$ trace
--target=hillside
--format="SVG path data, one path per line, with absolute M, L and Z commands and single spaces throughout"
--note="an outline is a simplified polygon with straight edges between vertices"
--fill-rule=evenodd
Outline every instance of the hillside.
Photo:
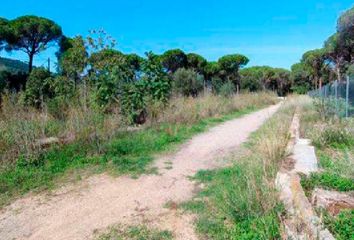
M 25 63 L 21 61 L 7 58 L 0 57 L 0 71 L 2 71 L 7 70 L 7 71 L 15 73 L 20 72 L 27 72 L 28 70 L 28 64 Z

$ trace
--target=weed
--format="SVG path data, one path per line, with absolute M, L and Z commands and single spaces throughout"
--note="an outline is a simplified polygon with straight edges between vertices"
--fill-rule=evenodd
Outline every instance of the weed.
M 353 191 L 354 189 L 354 183 L 353 179 L 341 177 L 340 175 L 334 174 L 328 172 L 325 172 L 321 173 L 312 173 L 309 177 L 303 176 L 302 175 L 301 182 L 302 186 L 304 187 L 305 191 L 311 191 L 316 187 L 321 187 L 326 189 L 342 191 Z
M 134 226 L 128 227 L 116 226 L 108 229 L 108 231 L 99 235 L 96 239 L 99 240 L 172 240 L 172 234 L 168 231 L 162 231 L 155 229 L 150 229 L 145 226 Z
M 339 240 L 353 240 L 354 238 L 354 210 L 342 210 L 338 215 L 334 217 L 330 215 L 327 211 L 323 210 L 319 213 L 323 216 L 323 221 L 326 228 L 328 228 L 331 233 Z

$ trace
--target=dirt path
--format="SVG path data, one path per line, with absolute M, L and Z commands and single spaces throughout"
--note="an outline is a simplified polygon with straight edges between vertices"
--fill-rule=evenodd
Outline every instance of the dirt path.
M 250 133 L 254 131 L 279 108 L 278 104 L 234 120 L 228 121 L 211 129 L 207 132 L 196 136 L 186 143 L 175 153 L 157 160 L 156 164 L 160 170 L 160 175 L 145 175 L 137 179 L 133 179 L 127 176 L 115 178 L 103 174 L 91 177 L 77 184 L 63 187 L 48 195 L 41 194 L 34 196 L 30 195 L 14 202 L 0 213 L 0 239 L 31 239 L 35 240 L 64 239 L 72 240 L 77 239 L 90 239 L 96 229 L 102 229 L 116 223 L 129 224 L 146 223 L 164 229 L 171 230 L 177 239 L 189 240 L 197 238 L 193 230 L 192 222 L 193 216 L 182 214 L 175 210 L 164 207 L 168 201 L 179 202 L 187 200 L 191 198 L 195 189 L 195 184 L 187 178 L 193 175 L 200 169 L 209 169 L 218 166 L 222 157 L 231 152 L 247 139 Z M 173 166 L 167 170 L 166 166 Z

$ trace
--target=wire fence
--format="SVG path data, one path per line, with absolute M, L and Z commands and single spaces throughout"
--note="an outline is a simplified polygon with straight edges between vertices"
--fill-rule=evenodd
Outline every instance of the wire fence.
M 337 81 L 333 82 L 323 86 L 319 89 L 313 90 L 308 93 L 311 97 L 316 99 L 315 103 L 323 115 L 327 116 L 331 116 L 335 115 L 339 117 L 354 117 L 354 75 L 352 76 L 346 76 L 345 80 Z

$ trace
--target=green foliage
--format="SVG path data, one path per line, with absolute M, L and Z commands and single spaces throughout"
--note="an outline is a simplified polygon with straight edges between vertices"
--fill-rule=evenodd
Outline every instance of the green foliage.
M 13 74 L 15 74 L 21 72 L 27 73 L 28 71 L 28 64 L 25 63 L 21 61 L 12 59 L 4 58 L 0 57 L 0 71 L 7 71 Z
M 338 20 L 337 26 L 338 38 L 338 43 L 343 50 L 342 49 L 342 54 L 346 61 L 350 63 L 353 61 L 354 57 L 354 51 L 352 47 L 354 42 L 354 24 L 353 26 L 354 18 L 354 9 L 352 6 L 352 8 L 343 13 Z
M 167 103 L 171 93 L 171 83 L 161 64 L 160 60 L 158 56 L 150 52 L 151 53 L 147 53 L 147 59 L 143 63 L 141 68 L 143 73 L 141 79 L 144 83 L 147 91 L 146 92 L 150 97 L 154 101 L 158 101 L 163 103 Z
M 232 96 L 236 91 L 236 87 L 235 86 L 232 82 L 228 81 L 227 81 L 223 84 L 222 84 L 219 90 L 219 93 L 221 96 L 228 97 Z
M 206 66 L 205 67 L 205 73 L 206 79 L 210 80 L 214 77 L 219 77 L 220 67 L 218 63 L 216 62 L 208 62 Z
M 35 68 L 30 74 L 28 78 L 28 80 L 26 84 L 26 89 L 23 98 L 24 103 L 30 105 L 39 107 L 41 103 L 43 103 L 44 99 L 48 98 L 50 95 L 50 90 L 49 83 L 51 76 L 51 74 L 44 68 Z
M 29 58 L 29 72 L 32 72 L 33 56 L 46 49 L 47 45 L 51 42 L 59 40 L 62 35 L 61 27 L 51 20 L 42 17 L 32 16 L 23 16 L 13 20 L 9 22 L 9 26 L 10 30 L 6 40 L 8 44 L 6 49 L 13 50 L 20 50 L 28 54 Z
M 203 89 L 203 85 L 204 81 L 203 76 L 202 76 L 198 74 L 193 70 L 183 68 L 179 68 L 173 75 L 173 86 L 177 93 L 178 93 L 184 96 L 191 96 L 196 97 Z
M 87 49 L 86 49 L 84 40 L 82 37 L 78 36 L 78 37 L 73 38 L 70 42 L 71 47 L 63 53 L 61 58 L 59 62 L 60 68 L 63 74 L 70 78 L 71 78 L 76 82 L 78 82 L 86 67 L 87 67 L 88 61 L 88 54 Z
M 92 71 L 96 72 L 103 71 L 110 71 L 115 67 L 118 65 L 121 65 L 127 68 L 127 72 L 128 71 L 130 66 L 127 63 L 124 54 L 119 51 L 111 49 L 104 49 L 97 52 L 92 53 L 89 58 L 89 64 L 91 65 Z
M 262 79 L 263 75 L 262 71 L 260 67 L 251 67 L 247 68 L 240 70 L 241 84 L 241 89 L 245 89 L 251 91 L 251 92 L 256 91 L 262 90 L 263 86 L 262 85 Z
M 333 174 L 328 172 L 324 172 L 322 173 L 312 173 L 309 177 L 303 176 L 301 179 L 301 184 L 307 192 L 311 191 L 316 187 L 320 187 L 331 190 L 346 191 L 353 191 L 354 189 L 354 183 L 353 179 L 346 178 L 339 176 L 341 175 Z
M 267 66 L 255 66 L 253 67 L 247 68 L 240 70 L 241 85 L 241 89 L 245 89 L 251 91 L 257 91 L 265 89 L 273 91 L 276 91 L 279 96 L 283 96 L 290 92 L 291 82 L 290 74 L 292 74 L 288 70 L 280 68 L 274 68 Z
M 218 65 L 220 69 L 219 74 L 221 74 L 223 79 L 230 81 L 236 86 L 237 86 L 239 90 L 240 86 L 240 84 L 239 69 L 240 69 L 246 65 L 249 61 L 249 59 L 245 56 L 238 54 L 231 54 L 233 55 L 228 55 L 221 57 L 218 61 Z
M 322 211 L 323 219 L 325 226 L 334 236 L 336 239 L 341 240 L 350 240 L 354 239 L 354 210 L 342 210 L 338 215 L 334 217 L 329 214 L 325 211 Z
M 171 84 L 165 72 L 164 72 L 158 56 L 148 52 L 147 56 L 148 60 L 144 61 L 141 67 L 143 72 L 143 74 L 140 80 L 134 83 L 126 85 L 123 90 L 121 97 L 121 106 L 122 112 L 128 117 L 129 122 L 141 124 L 146 121 L 147 113 L 146 107 L 147 109 L 148 104 L 161 103 L 162 105 L 166 104 L 170 96 L 171 92 Z
M 200 74 L 204 74 L 205 70 L 205 68 L 207 65 L 207 60 L 201 56 L 197 54 L 193 53 L 189 53 L 188 55 L 187 53 L 187 66 L 192 69 L 196 72 Z
M 146 92 L 144 90 L 146 86 L 145 86 L 144 82 L 137 82 L 135 83 L 126 85 L 123 87 L 123 91 L 121 97 L 121 105 L 122 113 L 127 117 L 129 122 L 141 124 L 145 122 L 146 120 L 146 107 L 145 96 Z
M 167 69 L 168 72 L 170 72 L 174 73 L 178 68 L 182 68 L 187 66 L 188 60 L 187 61 L 187 56 L 182 50 L 178 49 L 167 50 L 161 57 L 161 60 L 163 67 Z
M 228 73 L 236 72 L 241 68 L 246 65 L 249 61 L 250 60 L 246 57 L 242 55 L 238 54 L 234 54 L 232 55 L 228 55 L 221 57 L 218 61 L 220 68 Z
M 212 90 L 214 94 L 218 94 L 220 91 L 221 86 L 225 83 L 224 82 L 220 77 L 216 76 L 214 77 L 212 77 L 211 80 L 211 84 Z

